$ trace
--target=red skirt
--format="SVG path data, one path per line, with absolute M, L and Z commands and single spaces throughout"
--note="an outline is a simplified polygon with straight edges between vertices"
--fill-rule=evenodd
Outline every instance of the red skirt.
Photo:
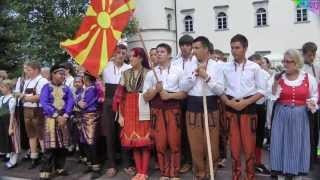
M 126 148 L 151 147 L 153 143 L 152 142 L 150 135 L 151 127 L 150 121 L 140 121 L 139 118 L 139 109 L 138 105 L 139 101 L 139 94 L 137 93 L 128 93 L 125 95 L 125 99 L 122 110 L 124 121 L 124 126 L 121 132 L 120 137 L 122 146 Z

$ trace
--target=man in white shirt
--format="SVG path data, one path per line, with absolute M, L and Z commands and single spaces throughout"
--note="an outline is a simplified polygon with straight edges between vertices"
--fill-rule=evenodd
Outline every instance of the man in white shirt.
M 120 43 L 116 48 L 114 56 L 112 61 L 109 61 L 106 67 L 103 72 L 103 80 L 105 84 L 105 98 L 103 110 L 103 115 L 100 123 L 102 134 L 106 138 L 107 152 L 108 161 L 107 166 L 107 177 L 111 177 L 115 176 L 117 172 L 116 167 L 116 153 L 121 150 L 119 137 L 120 129 L 118 124 L 115 120 L 116 113 L 112 111 L 112 105 L 114 94 L 118 85 L 120 82 L 121 74 L 128 69 L 132 67 L 124 62 L 127 56 L 127 52 L 128 50 L 126 46 Z M 127 158 L 123 161 L 127 164 L 124 166 L 130 166 L 127 163 L 128 159 Z
M 27 76 L 29 79 L 26 80 L 24 84 L 23 91 L 20 97 L 20 100 L 23 101 L 24 113 L 24 119 L 27 135 L 29 139 L 29 143 L 31 152 L 31 157 L 32 163 L 29 169 L 33 169 L 39 164 L 38 157 L 39 152 L 38 147 L 38 140 L 43 148 L 43 143 L 42 139 L 44 127 L 44 117 L 39 102 L 39 97 L 43 86 L 48 83 L 48 80 L 42 77 L 40 73 L 41 71 L 41 67 L 39 63 L 35 62 L 30 62 L 26 64 Z
M 317 82 L 318 83 L 319 83 L 320 77 L 320 67 L 319 65 L 315 63 L 316 58 L 317 46 L 314 42 L 308 42 L 303 45 L 302 50 L 304 61 L 304 63 L 303 70 L 311 75 L 316 78 Z M 319 116 L 319 112 L 313 113 L 309 112 L 310 126 L 310 132 L 311 152 L 311 166 L 316 159 L 317 155 L 317 148 L 319 141 L 319 121 L 318 123 Z
M 192 69 L 192 67 L 197 66 L 197 61 L 196 57 L 192 54 L 192 43 L 194 39 L 192 36 L 188 35 L 183 35 L 179 40 L 180 54 L 173 60 L 173 64 L 181 69 L 183 69 L 185 75 L 186 74 L 190 73 L 195 69 Z M 181 137 L 182 139 L 181 144 L 182 142 L 181 149 L 182 154 L 181 161 L 181 166 L 180 173 L 187 173 L 192 167 L 192 162 L 190 148 L 189 141 L 186 141 L 188 138 L 187 134 L 186 119 L 187 99 L 184 99 L 181 103 L 182 112 L 181 121 Z
M 169 45 L 163 43 L 157 46 L 158 61 L 159 65 L 154 68 L 154 71 L 149 71 L 145 79 L 143 91 L 145 100 L 150 101 L 151 113 L 151 127 L 156 147 L 159 166 L 161 175 L 160 180 L 171 179 L 179 179 L 179 175 L 181 154 L 181 131 L 180 127 L 181 121 L 181 116 L 180 101 L 186 97 L 186 93 L 182 91 L 180 85 L 183 74 L 183 70 L 175 66 L 170 62 L 171 48 Z
M 186 121 L 187 130 L 192 156 L 194 168 L 194 173 L 195 179 L 208 179 L 210 178 L 208 155 L 207 150 L 208 148 L 206 140 L 204 111 L 203 96 L 206 96 L 207 100 L 209 130 L 213 167 L 216 168 L 219 160 L 219 114 L 217 101 L 220 95 L 223 93 L 224 89 L 223 77 L 219 69 L 218 63 L 209 58 L 209 54 L 210 42 L 206 37 L 200 36 L 193 41 L 193 52 L 197 59 L 197 64 L 190 67 L 193 71 L 185 75 L 182 82 L 182 87 L 184 91 L 188 92 L 187 104 Z
M 263 97 L 256 102 L 256 107 L 258 122 L 257 120 L 256 139 L 256 148 L 255 152 L 256 158 L 255 169 L 257 173 L 268 175 L 270 174 L 270 172 L 265 166 L 262 162 L 262 154 L 263 144 L 265 133 L 265 127 L 267 115 L 266 114 L 266 99 L 267 98 Z M 258 64 L 261 68 L 261 72 L 266 82 L 270 79 L 270 74 L 262 68 L 265 66 L 265 62 L 262 56 L 258 54 L 253 54 L 255 55 L 251 55 L 248 59 Z
M 223 70 L 223 74 L 225 81 L 225 94 L 221 96 L 222 101 L 226 104 L 226 116 L 228 123 L 232 161 L 232 180 L 241 180 L 241 146 L 243 146 L 246 161 L 246 180 L 255 180 L 255 158 L 256 136 L 255 132 L 257 123 L 257 118 L 255 106 L 255 102 L 264 96 L 266 87 L 266 83 L 261 72 L 259 65 L 246 59 L 246 53 L 248 46 L 248 41 L 245 36 L 238 34 L 231 39 L 231 49 L 234 60 L 225 64 Z
M 218 107 L 220 116 L 219 117 L 220 126 L 219 139 L 219 145 L 220 159 L 218 165 L 219 168 L 223 168 L 226 167 L 227 153 L 227 147 L 228 141 L 227 143 L 228 135 L 227 130 L 225 126 L 226 125 L 225 116 L 224 117 L 225 111 L 225 106 L 222 102 L 221 99 L 218 99 Z M 224 54 L 221 50 L 217 49 L 214 49 L 212 44 L 212 46 L 210 50 L 210 58 L 215 61 L 220 65 L 220 68 L 223 68 L 224 63 L 227 61 L 225 57 L 224 58 Z

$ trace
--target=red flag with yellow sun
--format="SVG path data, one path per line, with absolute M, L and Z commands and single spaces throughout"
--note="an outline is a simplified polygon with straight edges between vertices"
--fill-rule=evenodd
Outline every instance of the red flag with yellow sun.
M 91 74 L 95 76 L 99 75 L 112 55 L 118 41 L 121 37 L 122 32 L 127 25 L 134 9 L 135 9 L 135 4 L 134 0 L 91 0 L 91 1 L 81 25 L 75 37 L 73 40 L 69 39 L 61 43 L 61 45 L 75 60 L 78 64 L 82 66 Z

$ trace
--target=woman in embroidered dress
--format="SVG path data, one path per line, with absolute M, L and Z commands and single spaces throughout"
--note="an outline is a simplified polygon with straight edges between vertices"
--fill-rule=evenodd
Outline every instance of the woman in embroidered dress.
M 143 86 L 144 79 L 148 71 L 149 67 L 147 56 L 142 48 L 133 48 L 130 53 L 130 63 L 132 67 L 124 72 L 121 78 L 120 85 L 118 86 L 117 93 L 113 102 L 120 105 L 119 112 L 119 122 L 122 129 L 120 137 L 122 146 L 125 148 L 133 148 L 133 155 L 137 171 L 137 174 L 131 179 L 136 180 L 144 180 L 148 178 L 148 168 L 152 143 L 150 136 L 150 122 L 139 116 L 145 109 L 139 106 L 140 98 L 142 98 L 141 94 Z M 116 104 L 113 108 L 117 109 Z
M 284 55 L 284 59 L 282 62 L 285 68 L 285 72 L 275 76 L 275 81 L 269 89 L 272 91 L 273 99 L 277 100 L 271 132 L 271 150 L 270 154 L 271 162 L 271 170 L 278 175 L 278 179 L 284 180 L 286 175 L 293 177 L 293 180 L 301 180 L 303 175 L 307 174 L 309 172 L 310 160 L 310 136 L 309 121 L 307 111 L 315 112 L 317 108 L 316 102 L 318 98 L 317 83 L 315 79 L 310 75 L 300 70 L 303 64 L 303 62 L 298 51 L 294 50 L 288 50 Z

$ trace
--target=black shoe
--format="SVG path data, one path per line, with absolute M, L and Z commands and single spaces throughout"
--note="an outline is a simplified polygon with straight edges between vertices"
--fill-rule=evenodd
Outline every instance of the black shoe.
M 27 161 L 31 160 L 30 155 L 29 153 L 26 153 L 24 157 L 23 156 L 22 161 Z
M 92 171 L 91 167 L 87 167 L 86 170 L 85 170 L 81 173 L 86 174 L 92 172 Z
M 262 164 L 258 165 L 256 165 L 255 168 L 255 170 L 257 174 L 266 175 L 270 175 L 270 171 Z
M 69 175 L 68 171 L 61 169 L 62 170 L 57 170 L 56 173 L 57 176 L 69 176 Z
M 91 180 L 93 180 L 98 178 L 103 175 L 98 171 L 93 171 L 91 176 Z
M 31 169 L 35 169 L 39 164 L 39 159 L 32 159 L 31 162 L 31 164 L 28 169 L 31 170 Z

